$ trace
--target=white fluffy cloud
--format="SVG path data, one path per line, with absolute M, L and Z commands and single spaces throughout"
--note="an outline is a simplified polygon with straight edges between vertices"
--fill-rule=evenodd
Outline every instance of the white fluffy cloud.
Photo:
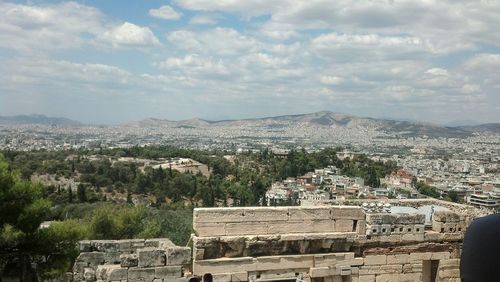
M 205 15 L 195 15 L 190 19 L 189 23 L 195 25 L 213 25 L 217 23 L 217 19 L 215 16 Z
M 125 47 L 129 46 L 134 47 L 146 47 L 150 46 L 159 45 L 159 41 L 150 29 L 146 27 L 142 27 L 128 22 L 126 22 L 106 32 L 99 38 L 103 41 L 111 44 L 115 47 Z
M 70 96 L 91 106 L 91 101 L 100 102 L 108 108 L 122 102 L 109 97 L 114 93 L 134 105 L 144 105 L 141 115 L 161 113 L 167 108 L 184 109 L 170 118 L 187 118 L 200 115 L 198 111 L 208 118 L 221 115 L 229 117 L 272 115 L 278 113 L 304 112 L 328 109 L 369 116 L 390 115 L 435 121 L 456 119 L 454 115 L 467 116 L 473 119 L 498 121 L 500 104 L 498 97 L 500 70 L 500 17 L 500 3 L 493 1 L 417 0 L 304 1 L 282 0 L 215 1 L 201 0 L 174 0 L 173 6 L 165 6 L 155 9 L 145 8 L 142 15 L 174 20 L 186 17 L 186 21 L 159 22 L 147 17 L 129 18 L 125 15 L 106 16 L 97 8 L 71 2 L 58 4 L 31 4 L 25 5 L 0 2 L 0 96 L 10 104 L 1 109 L 22 108 L 37 93 L 42 93 L 47 105 L 61 103 Z M 6 98 L 8 93 L 15 93 L 16 97 Z M 124 110 L 121 117 L 128 117 Z
M 182 13 L 175 11 L 171 6 L 165 5 L 157 9 L 153 9 L 149 10 L 149 14 L 150 16 L 162 19 L 169 20 L 177 20 L 181 18 L 182 17 Z
M 88 34 L 95 36 L 103 31 L 103 16 L 98 9 L 72 2 L 56 4 L 35 6 L 36 5 L 24 5 L 0 2 L 0 47 L 12 49 L 24 52 L 33 52 L 55 50 L 79 47 L 86 41 L 81 36 Z
M 184 30 L 180 30 L 170 33 L 167 37 L 170 43 L 174 44 L 178 48 L 188 50 L 189 52 L 204 53 L 209 53 L 215 55 L 238 55 L 242 53 L 248 52 L 257 48 L 258 42 L 255 38 L 241 34 L 237 30 L 230 28 L 224 28 L 218 27 L 207 31 L 196 33 L 192 31 Z

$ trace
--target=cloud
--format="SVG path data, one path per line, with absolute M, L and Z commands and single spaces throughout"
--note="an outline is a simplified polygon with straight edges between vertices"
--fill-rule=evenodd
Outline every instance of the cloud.
M 261 0 L 252 0 L 248 1 L 228 0 L 215 1 L 205 0 L 175 0 L 174 2 L 179 6 L 186 9 L 197 11 L 219 11 L 239 14 L 245 16 L 256 16 L 265 14 L 269 14 L 273 10 L 278 9 L 284 5 L 281 5 L 288 1 L 278 0 L 273 1 Z
M 278 40 L 284 40 L 296 37 L 299 37 L 299 33 L 296 30 L 295 26 L 288 24 L 285 23 L 267 22 L 260 28 L 260 33 L 270 38 Z
M 177 20 L 181 18 L 182 17 L 182 13 L 175 11 L 171 6 L 165 5 L 157 9 L 153 9 L 149 10 L 149 14 L 150 16 L 162 19 L 169 20 Z
M 432 68 L 428 70 L 427 69 L 426 73 L 436 76 L 448 76 L 448 71 L 444 69 L 440 68 Z
M 11 49 L 19 52 L 30 53 L 81 47 L 87 40 L 83 38 L 83 35 L 95 36 L 99 34 L 104 30 L 103 23 L 103 15 L 98 9 L 73 2 L 41 5 L 37 6 L 33 5 L 25 5 L 0 2 L 0 47 Z
M 286 39 L 301 30 L 317 30 L 332 29 L 340 33 L 351 34 L 368 34 L 376 32 L 401 36 L 402 34 L 418 38 L 434 47 L 433 53 L 447 53 L 475 49 L 481 44 L 491 44 L 499 47 L 500 36 L 495 27 L 500 26 L 500 3 L 493 1 L 457 1 L 451 0 L 435 1 L 421 0 L 417 1 L 405 0 L 400 1 L 384 0 L 362 0 L 353 2 L 349 0 L 330 1 L 326 0 L 297 1 L 291 0 L 266 1 L 262 0 L 237 1 L 229 0 L 220 1 L 198 0 L 176 0 L 177 4 L 183 8 L 195 11 L 215 11 L 240 15 L 241 18 L 246 19 L 256 16 L 269 16 L 270 20 L 263 25 L 262 32 L 271 37 Z M 278 32 L 283 30 L 284 34 Z
M 202 15 L 195 15 L 190 19 L 189 24 L 198 25 L 213 25 L 217 24 L 218 21 L 216 16 Z
M 180 58 L 175 57 L 169 58 L 164 61 L 157 64 L 158 68 L 173 70 L 179 70 L 183 73 L 193 74 L 214 75 L 229 75 L 230 72 L 227 66 L 220 60 L 215 60 L 211 58 L 202 58 L 195 54 L 191 54 L 184 57 Z
M 186 118 L 205 113 L 206 117 L 223 114 L 228 117 L 268 115 L 319 110 L 325 108 L 364 115 L 384 115 L 388 112 L 396 116 L 437 120 L 457 115 L 478 114 L 478 119 L 488 120 L 498 117 L 500 78 L 500 34 L 497 30 L 500 25 L 500 4 L 495 1 L 374 0 L 340 1 L 315 0 L 305 1 L 281 0 L 274 1 L 254 0 L 242 1 L 174 0 L 173 6 L 164 6 L 150 11 L 151 15 L 170 19 L 186 17 L 185 21 L 147 27 L 150 18 L 133 20 L 124 15 L 107 15 L 96 8 L 72 2 L 53 4 L 16 4 L 0 1 L 0 95 L 10 104 L 2 109 L 24 109 L 24 105 L 39 95 L 38 103 L 47 105 L 61 103 L 61 108 L 75 109 L 73 98 L 91 108 L 92 103 L 102 103 L 103 112 L 117 103 L 129 111 L 137 108 L 122 103 L 142 104 L 142 115 L 162 114 L 165 107 L 183 109 L 176 112 Z M 154 33 L 164 35 L 160 40 Z M 115 100 L 117 93 L 122 100 Z
M 61 84 L 76 83 L 80 85 L 86 84 L 90 86 L 103 83 L 108 87 L 110 82 L 116 85 L 125 83 L 132 75 L 127 71 L 113 66 L 102 64 L 75 63 L 70 61 L 58 60 L 36 59 L 29 60 L 27 59 L 16 59 L 7 62 L 1 70 L 4 81 L 11 81 L 6 84 L 18 84 L 22 87 L 22 83 L 43 84 L 49 82 L 53 84 Z M 11 71 L 6 70 L 11 67 Z
M 111 30 L 106 32 L 100 37 L 101 41 L 112 44 L 112 46 L 117 47 L 147 47 L 161 44 L 150 29 L 146 27 L 142 27 L 128 22 L 126 22 L 121 25 L 116 27 Z
M 320 82 L 327 85 L 338 85 L 345 81 L 345 79 L 341 77 L 337 76 L 320 75 Z
M 258 42 L 255 38 L 239 33 L 236 29 L 217 27 L 216 28 L 206 31 L 196 33 L 192 31 L 184 30 L 180 30 L 172 32 L 167 36 L 168 41 L 176 46 L 177 48 L 187 50 L 190 52 L 201 53 L 210 53 L 214 55 L 237 55 L 243 52 L 249 52 L 249 51 L 257 48 Z

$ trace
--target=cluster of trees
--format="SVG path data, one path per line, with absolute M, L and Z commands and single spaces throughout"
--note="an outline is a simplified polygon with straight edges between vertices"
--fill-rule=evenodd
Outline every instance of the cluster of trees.
M 46 189 L 41 185 L 22 179 L 19 172 L 12 169 L 0 153 L 0 277 L 17 275 L 21 281 L 42 280 L 57 277 L 70 268 L 77 254 L 75 247 L 77 241 L 84 239 L 113 239 L 167 237 L 177 244 L 183 245 L 187 243 L 192 230 L 192 209 L 179 205 L 164 205 L 157 208 L 136 207 L 127 204 L 119 206 L 102 203 L 78 203 L 54 206 L 52 202 L 46 197 Z M 48 226 L 42 226 L 43 221 L 48 221 Z M 31 267 L 36 264 L 36 268 Z
M 6 154 L 13 167 L 21 171 L 24 177 L 28 177 L 33 173 L 45 174 L 46 173 L 73 178 L 84 184 L 79 185 L 75 195 L 70 189 L 67 194 L 61 193 L 60 187 L 50 187 L 51 199 L 57 203 L 70 202 L 93 202 L 105 200 L 102 192 L 153 195 L 159 204 L 167 202 L 184 202 L 194 206 L 209 206 L 223 205 L 248 206 L 261 204 L 265 202 L 264 196 L 267 189 L 273 181 L 299 176 L 318 168 L 335 165 L 347 176 L 364 178 L 366 184 L 376 188 L 380 186 L 379 179 L 397 168 L 396 162 L 376 162 L 360 154 L 351 159 L 339 160 L 336 155 L 337 150 L 332 148 L 310 153 L 304 150 L 291 150 L 285 158 L 277 158 L 267 149 L 257 153 L 250 152 L 240 155 L 231 162 L 224 158 L 226 152 L 185 149 L 169 146 L 152 146 L 150 147 L 134 147 L 126 149 L 103 149 L 97 154 L 98 158 L 88 158 L 96 152 L 78 151 L 48 152 L 41 151 L 33 152 L 7 152 Z M 120 157 L 131 157 L 153 159 L 168 159 L 177 157 L 190 158 L 208 165 L 211 174 L 208 178 L 200 174 L 183 173 L 167 168 L 154 169 L 147 167 L 141 170 L 137 163 L 115 161 Z
M 198 206 L 252 206 L 269 203 L 264 194 L 272 182 L 301 175 L 319 168 L 335 164 L 345 175 L 364 177 L 366 183 L 375 187 L 379 185 L 378 178 L 398 168 L 394 163 L 375 162 L 364 156 L 357 156 L 353 159 L 338 160 L 335 149 L 328 148 L 318 152 L 309 153 L 304 150 L 291 150 L 286 158 L 278 158 L 269 151 L 243 153 L 230 161 L 223 157 L 227 152 L 189 150 L 166 146 L 136 147 L 126 149 L 103 149 L 97 153 L 93 151 L 29 152 L 5 152 L 5 157 L 0 157 L 0 247 L 0 277 L 2 270 L 16 268 L 23 280 L 35 275 L 44 278 L 54 277 L 69 268 L 76 254 L 74 247 L 76 241 L 83 239 L 112 239 L 166 237 L 180 245 L 186 244 L 192 231 L 192 208 Z M 140 167 L 134 162 L 116 161 L 120 157 L 131 157 L 153 159 L 190 158 L 208 165 L 211 173 L 208 177 L 201 174 L 183 173 L 167 168 Z M 28 180 L 35 174 L 48 174 L 75 180 L 81 183 L 74 189 L 64 189 L 58 186 L 43 187 Z M 151 206 L 134 206 L 130 197 L 135 194 L 154 196 L 157 202 Z M 110 205 L 106 196 L 115 192 L 127 194 L 127 203 Z M 48 219 L 54 222 L 48 228 L 40 228 L 40 223 Z M 271 205 L 296 204 L 296 199 L 288 203 L 270 203 Z M 31 268 L 32 263 L 37 263 L 36 271 Z
M 429 197 L 446 200 L 447 201 L 455 202 L 457 203 L 462 201 L 464 199 L 461 199 L 456 191 L 449 191 L 446 193 L 441 192 L 435 187 L 431 186 L 427 184 L 422 181 L 416 181 L 416 178 L 413 182 L 413 183 L 418 192 Z
M 365 184 L 374 187 L 380 187 L 380 178 L 398 169 L 397 163 L 393 161 L 384 162 L 380 161 L 375 161 L 369 158 L 365 155 L 356 155 L 351 159 L 348 158 L 343 160 L 338 159 L 337 154 L 338 149 L 328 148 L 319 151 L 310 153 L 304 150 L 291 150 L 288 154 L 287 158 L 283 159 L 274 157 L 271 151 L 265 150 L 257 154 L 253 154 L 249 153 L 248 155 L 253 156 L 253 160 L 266 167 L 266 174 L 270 176 L 273 180 L 280 180 L 301 175 L 319 168 L 323 168 L 332 165 L 336 166 L 340 170 L 342 174 L 351 177 L 361 177 L 365 179 Z
M 72 220 L 61 221 L 53 224 L 46 228 L 40 228 L 41 223 L 49 217 L 52 203 L 43 197 L 44 193 L 42 186 L 21 179 L 19 173 L 11 170 L 4 158 L 0 154 L 0 277 L 3 277 L 3 269 L 15 269 L 21 281 L 28 281 L 40 275 L 42 278 L 56 276 L 69 267 L 76 252 L 74 248 L 76 241 L 83 238 L 85 233 L 84 227 Z M 37 262 L 38 272 L 33 271 L 31 264 Z
M 375 188 L 380 187 L 380 178 L 382 178 L 399 168 L 395 161 L 386 161 L 388 162 L 375 161 L 369 158 L 365 155 L 356 155 L 351 159 L 346 159 L 338 166 L 342 169 L 342 173 L 348 176 L 353 177 L 362 177 L 365 181 L 365 185 L 367 185 Z

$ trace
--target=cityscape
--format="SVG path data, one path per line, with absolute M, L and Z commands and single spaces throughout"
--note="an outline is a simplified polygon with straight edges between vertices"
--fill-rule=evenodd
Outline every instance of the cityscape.
M 446 282 L 499 281 L 500 221 L 500 1 L 407 0 L 243 0 L 154 0 L 150 1 L 92 0 L 0 0 L 0 282 Z

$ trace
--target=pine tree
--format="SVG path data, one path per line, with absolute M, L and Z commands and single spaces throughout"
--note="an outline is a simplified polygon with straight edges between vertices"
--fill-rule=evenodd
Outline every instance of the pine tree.
M 77 193 L 78 201 L 83 203 L 87 201 L 86 192 L 86 188 L 83 184 L 79 184 L 77 187 Z
M 73 203 L 73 193 L 72 188 L 70 185 L 68 188 L 68 201 L 69 203 Z

